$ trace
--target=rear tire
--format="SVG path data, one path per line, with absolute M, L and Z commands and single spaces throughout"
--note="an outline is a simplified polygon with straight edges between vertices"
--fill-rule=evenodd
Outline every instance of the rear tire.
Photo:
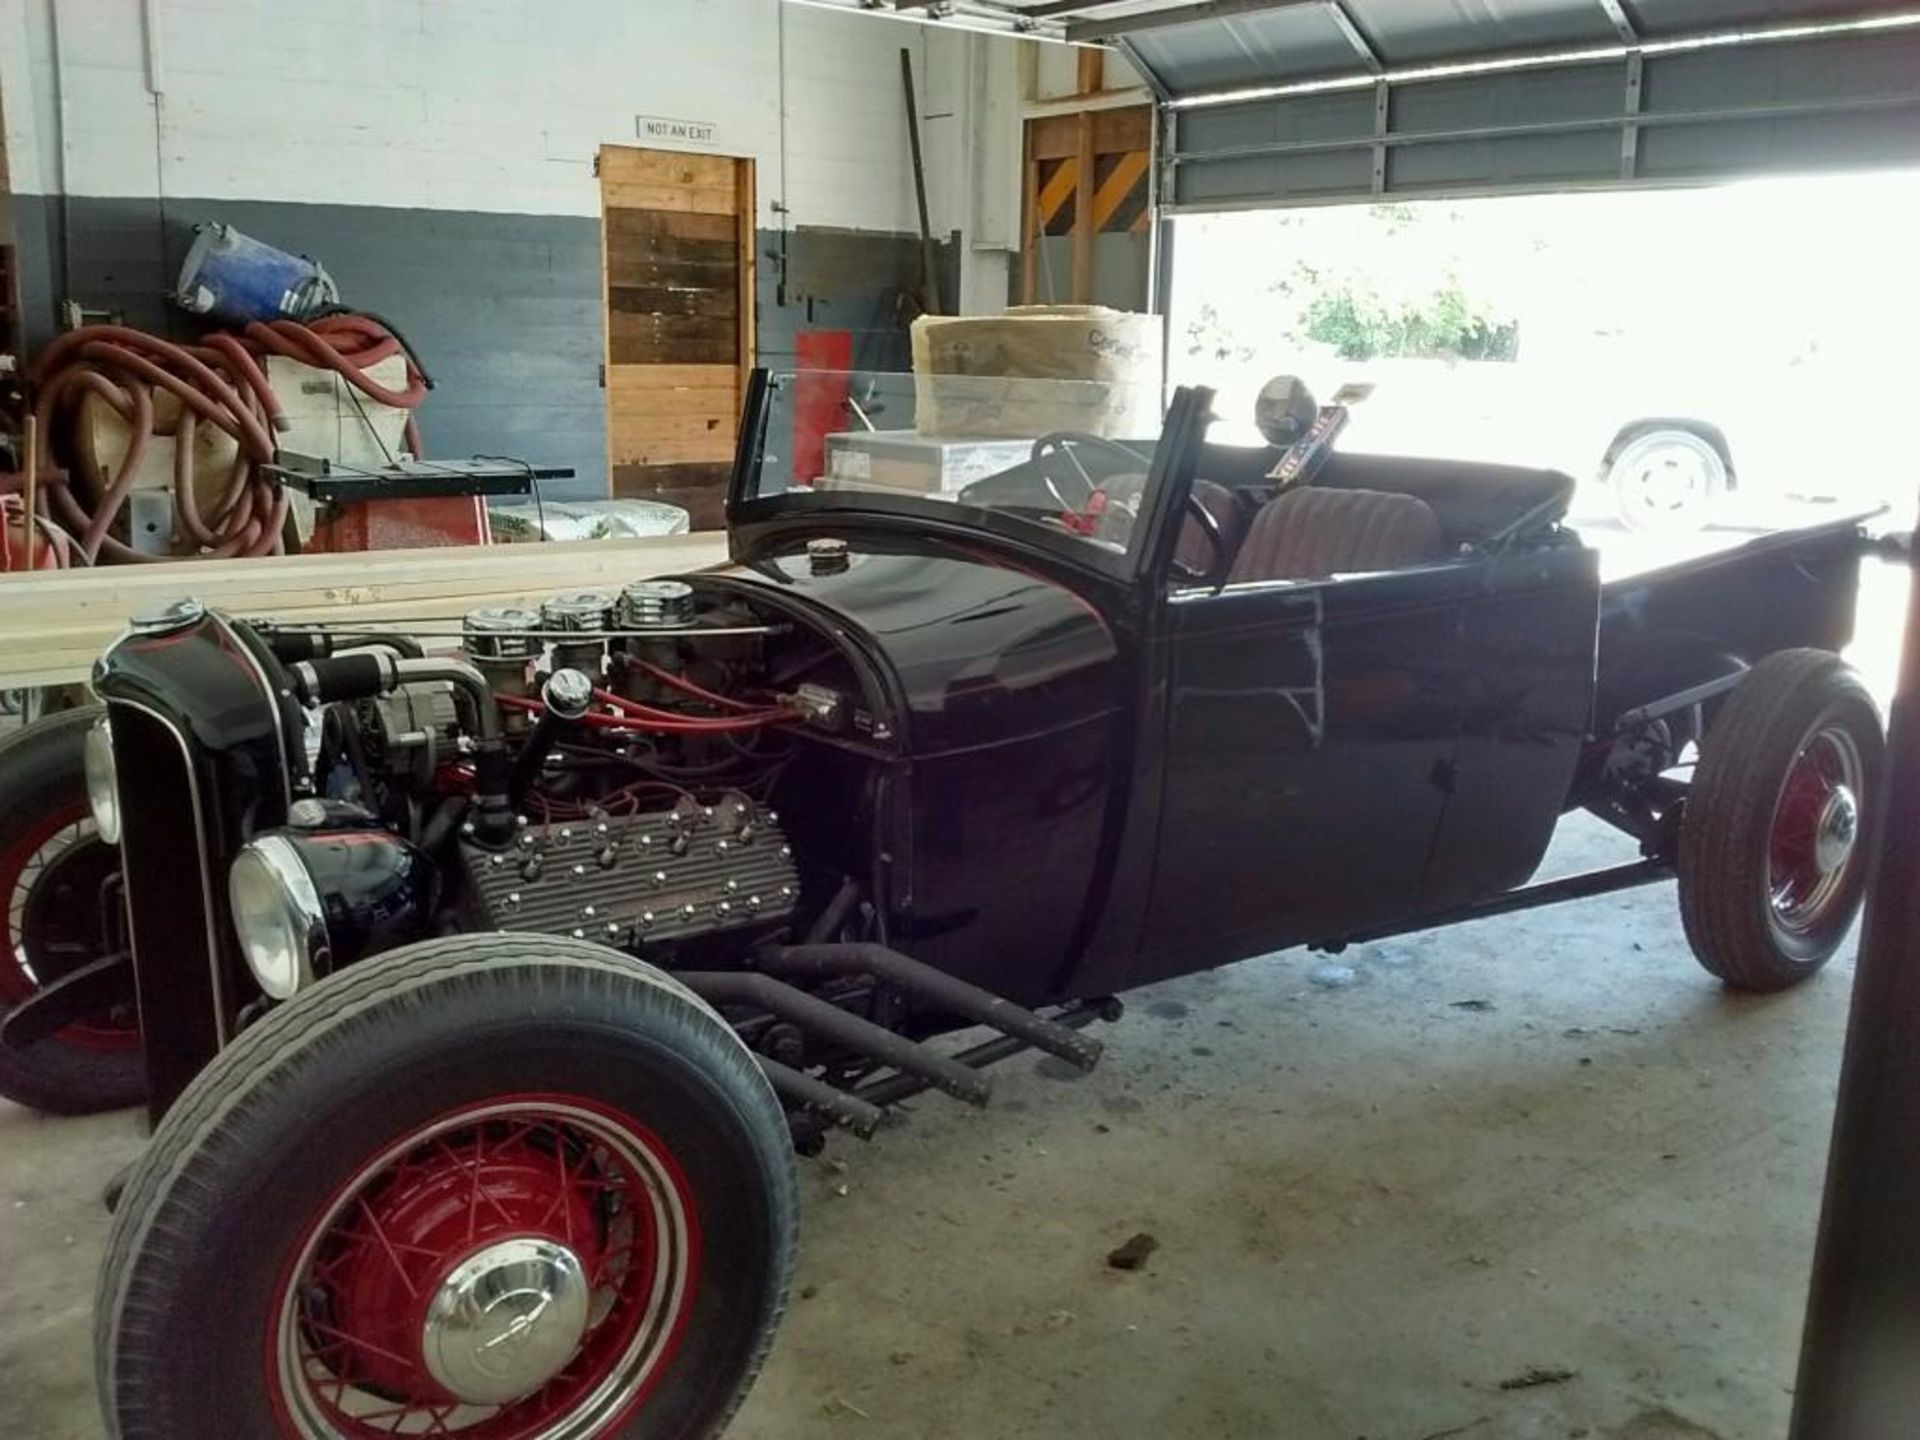
M 77 893 L 71 898 L 41 892 L 42 882 L 58 883 L 57 862 L 69 876 L 94 872 L 115 858 L 104 854 L 81 856 L 77 847 L 103 847 L 93 833 L 87 797 L 83 748 L 87 731 L 101 712 L 92 707 L 50 714 L 0 741 L 0 892 L 4 918 L 0 923 L 0 1018 L 36 991 L 53 957 L 37 953 L 25 935 L 30 906 L 52 905 L 48 918 L 84 929 L 98 918 L 98 896 Z M 142 1104 L 147 1092 L 146 1071 L 130 1004 L 126 1016 L 73 1026 L 19 1051 L 0 1042 L 0 1096 L 42 1112 L 75 1115 Z
M 1632 530 L 1654 534 L 1684 534 L 1704 527 L 1728 485 L 1729 469 L 1725 456 L 1711 440 L 1693 430 L 1664 426 L 1631 434 L 1607 460 L 1604 479 L 1621 521 Z
M 1706 736 L 1682 817 L 1679 853 L 1679 901 L 1687 937 L 1701 964 L 1733 989 L 1775 991 L 1808 979 L 1831 958 L 1850 930 L 1861 906 L 1884 765 L 1884 737 L 1878 710 L 1854 671 L 1835 654 L 1814 648 L 1776 652 L 1754 667 L 1727 699 Z
M 653 967 L 593 944 L 503 933 L 428 941 L 359 964 L 278 1008 L 244 1033 L 181 1095 L 131 1176 L 111 1231 L 96 1308 L 96 1379 L 109 1434 L 121 1440 L 196 1440 L 213 1433 L 296 1440 L 412 1433 L 590 1440 L 704 1440 L 724 1426 L 760 1366 L 783 1308 L 797 1223 L 793 1155 L 783 1112 L 751 1054 L 711 1009 Z

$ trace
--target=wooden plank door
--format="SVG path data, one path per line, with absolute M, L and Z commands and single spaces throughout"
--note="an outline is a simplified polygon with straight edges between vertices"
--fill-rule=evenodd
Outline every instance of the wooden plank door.
M 695 530 L 720 528 L 746 376 L 754 362 L 755 228 L 754 161 L 747 159 L 604 145 L 597 160 L 602 192 L 606 327 L 606 382 L 611 493 L 618 498 L 655 498 L 687 508 Z

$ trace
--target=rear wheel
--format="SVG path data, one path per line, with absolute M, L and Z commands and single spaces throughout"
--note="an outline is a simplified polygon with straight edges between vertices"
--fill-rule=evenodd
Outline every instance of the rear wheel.
M 1643 430 L 1627 439 L 1609 459 L 1604 477 L 1621 520 L 1631 529 L 1648 532 L 1685 532 L 1699 529 L 1709 520 L 1715 503 L 1728 486 L 1728 467 L 1724 455 L 1709 439 L 1691 430 L 1666 427 Z
M 117 886 L 119 853 L 96 836 L 87 799 L 83 746 L 97 708 L 52 714 L 0 742 L 0 904 L 4 904 L 4 932 L 0 934 L 0 1018 L 54 982 L 126 944 Z M 79 1113 L 136 1105 L 145 1098 L 146 1078 L 132 996 L 128 993 L 121 1004 L 76 1022 L 22 1050 L 0 1043 L 0 1095 L 40 1111 Z
M 1679 861 L 1680 903 L 1688 939 L 1704 967 L 1734 988 L 1763 991 L 1783 988 L 1811 976 L 1835 953 L 1852 926 L 1864 894 L 1871 824 L 1884 762 L 1884 738 L 1877 709 L 1852 668 L 1828 651 L 1801 649 L 1775 653 L 1754 667 L 1728 698 L 1707 735 L 1683 813 Z
M 626 956 L 583 943 L 492 934 L 431 941 L 363 963 L 281 1007 L 244 1034 L 181 1096 L 131 1177 L 111 1234 L 96 1316 L 97 1377 L 110 1432 L 124 1440 L 186 1440 L 213 1432 L 323 1440 L 431 1434 L 474 1440 L 692 1440 L 718 1431 L 758 1370 L 784 1302 L 796 1218 L 792 1150 L 782 1111 L 752 1056 L 718 1017 L 670 979 Z

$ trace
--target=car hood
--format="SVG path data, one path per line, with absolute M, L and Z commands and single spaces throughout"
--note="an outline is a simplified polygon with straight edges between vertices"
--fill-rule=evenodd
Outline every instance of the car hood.
M 1098 610 L 1078 592 L 989 550 L 918 537 L 849 538 L 849 565 L 838 572 L 815 573 L 801 537 L 778 542 L 767 552 L 696 577 L 729 583 L 840 633 L 887 670 L 905 707 L 903 740 L 914 753 L 929 753 L 987 745 L 1087 722 L 1117 709 L 1116 639 Z

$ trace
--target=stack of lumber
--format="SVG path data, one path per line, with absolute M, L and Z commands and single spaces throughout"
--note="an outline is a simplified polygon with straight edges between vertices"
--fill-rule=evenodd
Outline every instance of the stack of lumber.
M 457 641 L 434 633 L 458 628 L 456 617 L 479 605 L 535 605 L 557 590 L 617 589 L 635 580 L 696 570 L 727 559 L 726 536 L 716 531 L 675 536 L 468 548 L 434 548 L 218 561 L 194 561 L 0 575 L 0 689 L 61 684 L 87 679 L 94 661 L 124 629 L 129 616 L 185 596 L 228 613 L 296 621 L 375 625 L 400 629 L 417 624 L 429 648 L 451 648 Z

